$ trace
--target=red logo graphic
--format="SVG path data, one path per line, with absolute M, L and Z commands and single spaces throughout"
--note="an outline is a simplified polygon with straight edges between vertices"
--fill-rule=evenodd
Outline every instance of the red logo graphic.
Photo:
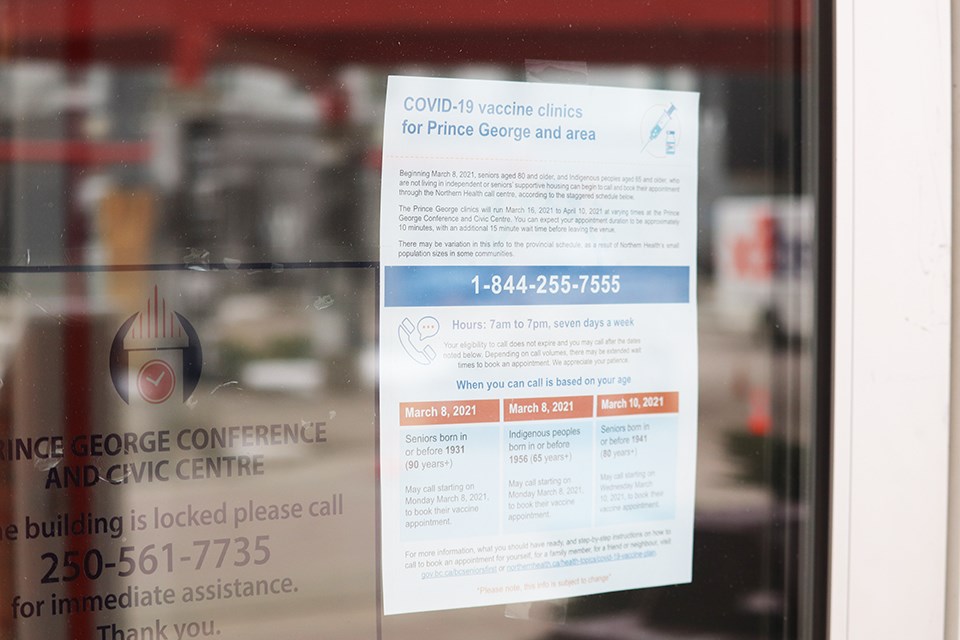
M 172 395 L 176 385 L 176 374 L 168 363 L 162 360 L 154 359 L 144 364 L 141 368 L 137 377 L 137 387 L 141 397 L 149 403 L 158 404 L 165 401 Z
M 186 401 L 197 387 L 202 367 L 202 352 L 198 335 L 188 320 L 181 314 L 167 308 L 166 299 L 160 296 L 156 285 L 152 296 L 147 299 L 144 310 L 131 315 L 119 329 L 113 341 L 110 357 L 111 378 L 120 397 L 129 404 L 131 400 L 156 405 L 168 401 L 180 388 L 182 401 Z

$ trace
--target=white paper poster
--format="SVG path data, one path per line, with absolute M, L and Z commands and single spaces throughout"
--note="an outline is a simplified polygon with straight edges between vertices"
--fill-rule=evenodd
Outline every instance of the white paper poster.
M 391 76 L 386 97 L 381 214 L 380 359 L 380 437 L 383 601 L 385 614 L 392 614 L 560 598 L 691 581 L 697 410 L 696 238 L 698 97 L 696 93 L 581 86 Z

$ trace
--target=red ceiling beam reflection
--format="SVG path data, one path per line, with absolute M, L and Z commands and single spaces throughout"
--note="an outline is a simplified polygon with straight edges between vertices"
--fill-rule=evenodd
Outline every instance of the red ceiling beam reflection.
M 283 53 L 277 63 L 286 65 L 288 56 L 310 56 L 325 62 L 443 62 L 472 60 L 509 63 L 529 57 L 579 60 L 687 64 L 762 68 L 770 65 L 770 44 L 776 39 L 795 35 L 810 25 L 809 0 L 522 0 L 492 0 L 488 2 L 438 2 L 434 0 L 323 2 L 303 0 L 90 0 L 89 31 L 79 35 L 69 22 L 71 0 L 10 0 L 8 35 L 15 56 L 63 58 L 72 38 L 82 37 L 90 43 L 93 59 L 115 63 L 170 64 L 180 84 L 194 84 L 210 62 L 242 61 L 250 49 L 262 51 L 265 44 Z
M 103 142 L 44 140 L 0 140 L 0 163 L 42 163 L 99 165 L 122 164 L 139 164 L 149 161 L 151 150 L 149 143 L 139 142 Z
M 577 1 L 539 0 L 476 2 L 439 2 L 435 0 L 324 2 L 312 0 L 92 0 L 93 32 L 98 38 L 169 32 L 185 24 L 205 24 L 223 31 L 308 31 L 320 34 L 338 32 L 410 30 L 419 33 L 443 33 L 452 29 L 497 31 L 521 28 L 530 31 L 568 29 L 573 33 L 596 30 L 655 29 L 762 31 L 800 28 L 809 23 L 807 2 L 742 0 L 638 0 L 583 0 Z M 64 17 L 72 0 L 12 0 L 17 38 L 62 37 L 65 28 Z

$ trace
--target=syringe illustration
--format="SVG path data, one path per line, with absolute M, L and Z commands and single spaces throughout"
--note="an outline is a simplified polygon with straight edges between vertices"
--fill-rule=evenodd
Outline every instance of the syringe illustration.
M 650 131 L 649 138 L 644 144 L 640 151 L 642 153 L 649 144 L 651 142 L 658 138 L 663 131 L 667 123 L 671 120 L 676 108 L 674 104 L 671 102 L 658 119 Z

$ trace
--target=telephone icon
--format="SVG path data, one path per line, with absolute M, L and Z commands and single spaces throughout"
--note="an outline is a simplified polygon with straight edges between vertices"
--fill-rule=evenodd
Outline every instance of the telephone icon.
M 410 357 L 416 362 L 423 365 L 427 365 L 434 361 L 437 354 L 428 341 L 439 332 L 439 321 L 431 316 L 425 316 L 420 319 L 415 326 L 411 320 L 405 317 L 398 328 L 398 335 L 401 345 Z

